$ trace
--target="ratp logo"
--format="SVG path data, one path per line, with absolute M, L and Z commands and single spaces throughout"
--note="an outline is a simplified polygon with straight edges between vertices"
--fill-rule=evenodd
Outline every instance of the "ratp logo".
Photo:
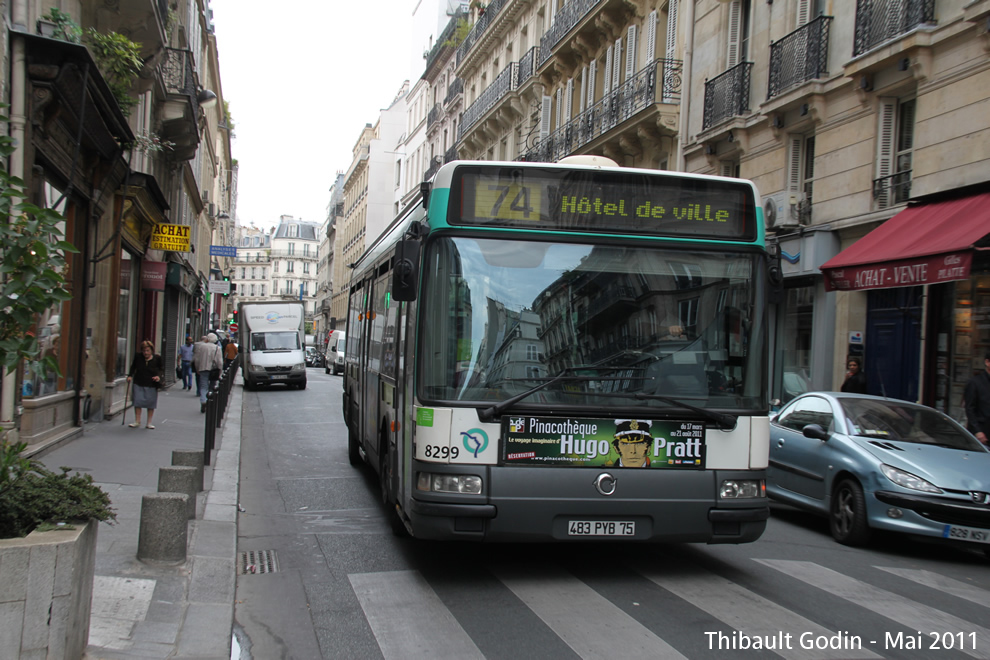
M 509 424 L 509 433 L 518 433 L 525 432 L 525 418 L 518 418 L 514 419 L 510 419 Z
M 466 432 L 459 432 L 463 438 L 463 445 L 468 451 L 472 452 L 475 458 L 489 446 L 489 439 L 485 430 L 474 428 Z

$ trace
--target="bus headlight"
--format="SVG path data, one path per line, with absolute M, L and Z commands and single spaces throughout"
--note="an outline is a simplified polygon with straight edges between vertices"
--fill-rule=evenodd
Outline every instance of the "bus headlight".
M 761 498 L 766 496 L 764 480 L 724 480 L 721 484 L 719 494 L 719 499 L 740 499 Z
M 480 494 L 482 490 L 482 478 L 474 475 L 439 474 L 424 472 L 419 472 L 417 480 L 417 489 L 421 491 L 447 493 Z

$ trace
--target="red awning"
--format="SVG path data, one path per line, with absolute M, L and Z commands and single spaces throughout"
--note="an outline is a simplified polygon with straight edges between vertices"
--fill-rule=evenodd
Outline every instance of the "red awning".
M 990 233 L 990 192 L 957 199 L 909 207 L 893 217 L 821 266 L 827 291 L 889 288 L 939 283 L 968 278 L 975 244 Z

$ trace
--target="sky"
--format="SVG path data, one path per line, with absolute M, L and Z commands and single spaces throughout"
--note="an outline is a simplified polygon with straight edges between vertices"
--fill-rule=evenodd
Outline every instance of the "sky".
M 325 219 L 331 186 L 338 171 L 346 171 L 352 162 L 352 150 L 365 124 L 377 122 L 380 110 L 390 105 L 405 80 L 422 74 L 422 58 L 414 74 L 410 46 L 413 8 L 418 0 L 282 0 L 273 4 L 262 0 L 210 0 L 216 33 L 223 98 L 227 101 L 234 124 L 232 154 L 239 165 L 236 221 L 266 229 L 277 225 L 281 214 L 319 224 Z

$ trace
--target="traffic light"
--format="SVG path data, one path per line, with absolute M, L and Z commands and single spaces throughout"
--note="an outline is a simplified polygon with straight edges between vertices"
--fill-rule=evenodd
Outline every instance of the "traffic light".
M 228 292 L 223 294 L 224 297 L 227 297 L 231 291 L 233 285 L 229 285 L 230 280 L 229 276 L 225 276 L 224 275 L 223 280 L 228 283 Z

